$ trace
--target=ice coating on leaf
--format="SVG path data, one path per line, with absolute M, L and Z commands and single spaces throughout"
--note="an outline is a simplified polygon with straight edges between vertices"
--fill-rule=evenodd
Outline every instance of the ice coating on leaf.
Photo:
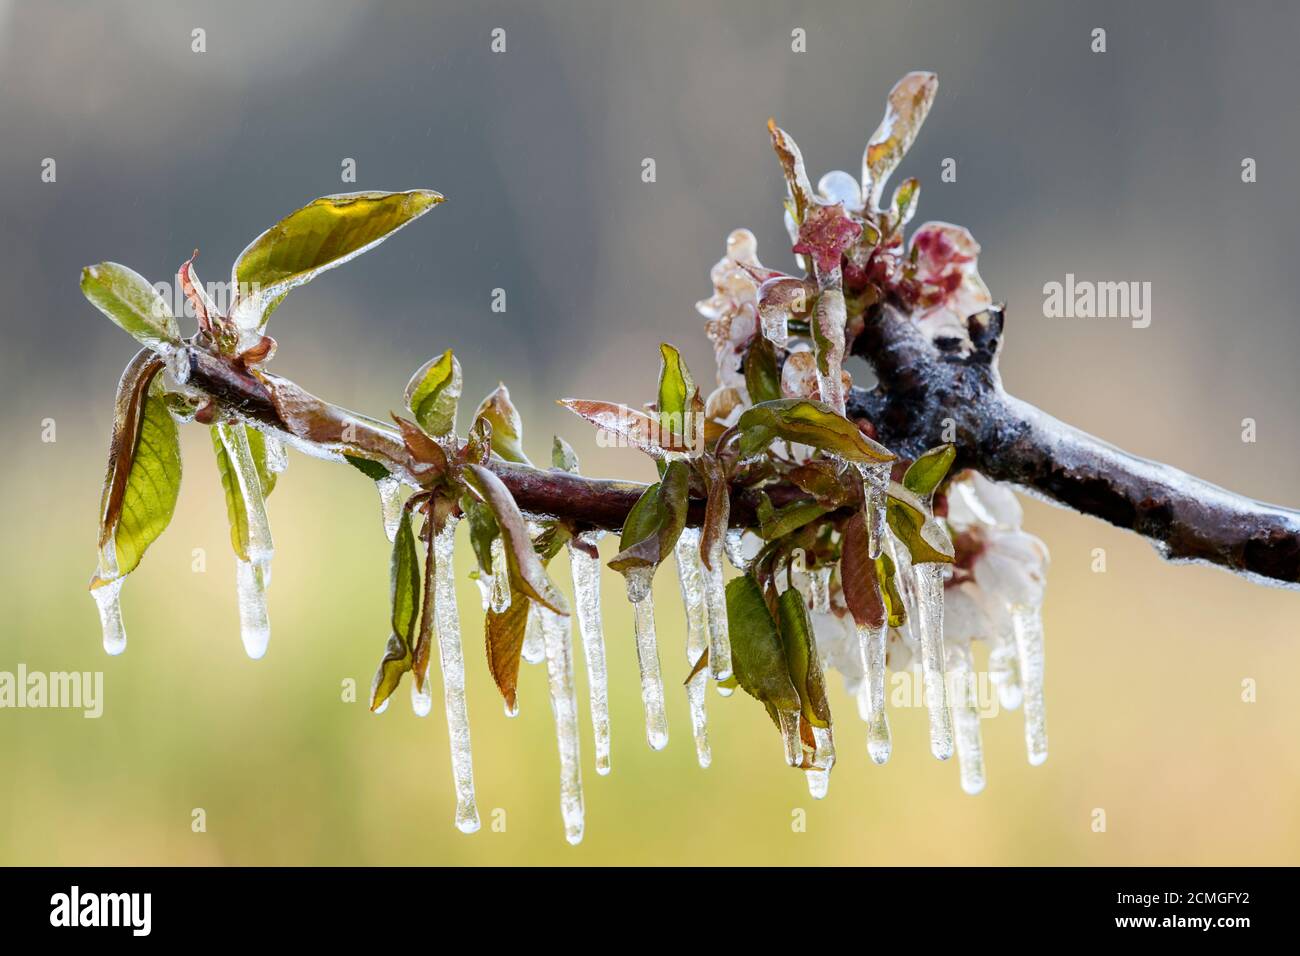
M 700 531 L 696 528 L 685 528 L 675 546 L 675 557 L 687 626 L 686 655 L 689 666 L 694 666 L 708 649 L 709 629 L 712 625 L 705 599 L 705 570 L 699 554 Z M 706 694 L 709 675 L 704 668 L 690 676 L 686 686 L 698 762 L 701 767 L 708 767 L 711 762 L 711 751 L 707 733 Z M 723 608 L 725 615 L 725 597 Z
M 268 429 L 261 431 L 264 449 L 265 464 L 268 471 L 277 475 L 286 472 L 288 465 L 287 455 L 283 440 L 278 434 Z
M 491 547 L 492 566 L 491 583 L 491 609 L 498 613 L 504 613 L 511 605 L 511 593 L 505 548 L 505 543 L 501 537 L 497 536 L 492 540 Z
M 103 646 L 106 653 L 112 656 L 120 655 L 126 650 L 127 639 L 122 618 L 120 604 L 120 593 L 124 579 L 119 577 L 97 588 L 92 589 L 90 593 L 95 600 L 100 618 L 103 635 Z
M 402 505 L 400 494 L 401 484 L 396 478 L 388 477 L 376 481 L 376 487 L 379 495 L 381 506 L 381 516 L 386 536 L 391 543 L 395 538 L 401 517 Z
M 979 708 L 973 658 L 968 644 L 953 642 L 948 649 L 948 679 L 953 690 L 952 706 L 956 735 L 956 746 L 962 789 L 972 795 L 980 793 L 986 785 Z
M 937 91 L 938 79 L 934 73 L 917 71 L 906 74 L 890 91 L 885 114 L 880 124 L 869 140 L 863 157 L 862 192 L 872 208 L 877 208 L 887 181 L 913 143 L 930 109 Z
M 1040 765 L 1047 759 L 1048 749 L 1045 716 L 1043 680 L 1044 676 L 1044 643 L 1040 608 L 1035 606 L 1015 605 L 1011 611 L 1022 679 L 1026 745 L 1028 760 L 1031 765 Z
M 610 773 L 610 725 L 608 699 L 608 682 L 600 600 L 600 561 L 571 542 L 567 545 L 570 557 L 578 625 L 582 639 L 589 683 L 590 706 L 595 748 L 595 764 L 597 773 L 603 775 Z M 582 537 L 593 549 L 602 535 L 598 532 L 587 532 Z
M 545 643 L 542 625 L 538 611 L 538 607 L 535 602 L 530 605 L 521 654 L 522 659 L 526 662 L 532 664 L 538 664 L 545 660 Z
M 270 575 L 270 561 L 247 561 L 236 559 L 237 591 L 242 643 L 249 658 L 256 660 L 263 658 L 269 645 L 270 629 L 266 593 Z
M 885 624 L 876 628 L 860 625 L 856 626 L 865 677 L 859 689 L 859 704 L 868 725 L 868 753 L 874 763 L 882 765 L 888 761 L 892 752 L 891 732 L 885 707 L 886 697 L 886 644 L 889 628 Z
M 818 180 L 817 191 L 828 205 L 841 204 L 849 211 L 860 211 L 863 205 L 861 189 L 857 180 L 847 172 L 840 170 L 830 170 Z
M 657 643 L 651 584 L 654 568 L 632 568 L 626 574 L 628 597 L 633 606 L 635 637 L 640 676 L 641 694 L 645 715 L 647 740 L 651 749 L 660 750 L 667 746 L 668 732 L 661 667 Z
M 561 806 L 567 840 L 572 846 L 581 842 L 584 828 L 584 808 L 580 764 L 580 744 L 570 625 L 568 618 L 539 605 L 534 605 L 543 632 L 551 706 L 555 720 L 560 760 Z
M 776 713 L 783 744 L 785 760 L 790 767 L 799 767 L 803 761 L 803 752 L 800 734 L 800 715 L 798 710 L 790 710 L 778 709 Z
M 435 606 L 439 651 L 452 766 L 457 801 L 455 824 L 464 833 L 476 832 L 480 826 L 474 791 L 471 742 L 465 690 L 465 674 L 461 643 L 459 612 L 456 601 L 453 563 L 456 519 L 449 517 L 434 539 L 435 577 Z

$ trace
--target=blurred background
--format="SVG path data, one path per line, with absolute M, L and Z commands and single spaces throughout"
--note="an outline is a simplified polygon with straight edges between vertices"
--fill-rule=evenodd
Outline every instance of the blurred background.
M 290 295 L 270 327 L 281 346 L 273 370 L 334 401 L 379 416 L 398 406 L 409 373 L 448 346 L 465 367 L 467 409 L 502 379 L 525 414 L 527 451 L 545 461 L 553 432 L 570 439 L 589 474 L 650 479 L 652 466 L 635 452 L 597 449 L 591 429 L 553 404 L 565 395 L 641 403 L 653 394 L 659 341 L 673 341 L 707 383 L 713 359 L 695 310 L 730 228 L 753 228 L 766 263 L 791 265 L 779 209 L 783 185 L 763 124 L 774 115 L 801 143 L 813 179 L 832 167 L 855 171 L 891 86 L 908 69 L 938 71 L 939 100 L 901 171 L 923 182 L 919 217 L 966 224 L 983 245 L 980 273 L 1009 311 L 1002 374 L 1010 391 L 1119 445 L 1268 501 L 1300 505 L 1296 301 L 1298 89 L 1300 11 L 1277 3 L 1018 4 L 894 3 L 492 4 L 226 2 L 0 4 L 0 287 L 3 291 L 0 670 L 105 671 L 104 717 L 54 710 L 0 710 L 0 864 L 1247 864 L 1300 862 L 1300 646 L 1295 629 L 1300 598 L 1204 568 L 1168 566 L 1139 538 L 1030 500 L 1025 522 L 1053 551 L 1047 605 L 1049 762 L 1027 766 L 1019 712 L 984 723 L 990 784 L 977 798 L 960 792 L 956 767 L 928 756 L 924 710 L 894 708 L 895 758 L 873 767 L 852 703 L 832 676 L 840 756 L 826 801 L 812 801 L 755 701 L 709 695 L 714 766 L 696 767 L 687 714 L 682 612 L 669 572 L 656 585 L 673 739 L 660 754 L 645 747 L 629 612 L 616 575 L 604 577 L 614 736 L 613 775 L 595 776 L 581 665 L 587 838 L 578 849 L 565 845 L 558 806 L 558 763 L 542 668 L 523 666 L 520 717 L 508 721 L 484 665 L 478 597 L 462 550 L 460 582 L 481 833 L 457 833 L 444 719 L 413 717 L 405 684 L 381 717 L 341 700 L 341 682 L 354 678 L 363 698 L 387 637 L 388 555 L 374 490 L 357 472 L 295 455 L 269 504 L 276 545 L 270 654 L 255 663 L 241 649 L 225 511 L 205 428 L 182 428 L 186 472 L 177 516 L 122 592 L 130 646 L 120 659 L 104 656 L 88 581 L 115 381 L 136 346 L 81 298 L 79 268 L 109 258 L 165 282 L 196 245 L 200 277 L 219 281 L 248 240 L 318 194 L 433 186 L 450 200 L 390 243 Z M 1042 285 L 1066 276 L 1152 283 L 1153 321 L 1043 319 Z M 1242 158 L 1257 160 L 1258 182 L 1242 183 Z M 1106 53 L 1090 52 L 1094 27 L 1106 29 Z M 957 182 L 939 180 L 944 158 L 957 160 Z M 490 311 L 493 289 L 506 289 L 507 312 Z M 192 809 L 206 810 L 207 832 L 191 832 Z M 793 29 L 806 30 L 807 53 L 791 52 Z M 1256 420 L 1258 441 L 1242 443 L 1243 418 Z M 657 181 L 641 182 L 643 158 L 655 158 Z M 57 182 L 41 181 L 43 159 L 56 159 Z M 506 30 L 506 53 L 488 47 L 496 27 Z M 206 53 L 192 52 L 193 29 L 206 30 Z M 339 180 L 347 158 L 356 160 L 356 184 Z M 1094 548 L 1106 549 L 1106 573 L 1093 573 Z M 1242 702 L 1244 679 L 1257 682 L 1257 702 Z

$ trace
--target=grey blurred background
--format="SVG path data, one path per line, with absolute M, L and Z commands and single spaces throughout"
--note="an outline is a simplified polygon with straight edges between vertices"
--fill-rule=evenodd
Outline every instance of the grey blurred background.
M 93 526 L 115 379 L 135 346 L 80 297 L 79 268 L 109 258 L 165 281 L 197 245 L 200 277 L 221 280 L 246 242 L 281 216 L 317 195 L 359 189 L 438 188 L 450 201 L 379 249 L 293 293 L 273 319 L 277 371 L 319 394 L 375 415 L 397 406 L 407 377 L 424 359 L 450 346 L 464 364 L 468 401 L 506 380 L 525 414 L 530 455 L 544 458 L 552 431 L 563 430 L 594 474 L 647 477 L 651 466 L 633 453 L 598 450 L 584 424 L 563 418 L 552 400 L 566 395 L 636 402 L 651 396 L 660 340 L 680 345 L 700 380 L 711 380 L 711 353 L 694 309 L 730 228 L 753 228 L 765 263 L 791 265 L 779 211 L 783 185 L 763 125 L 773 115 L 801 144 L 813 178 L 834 167 L 854 172 L 892 84 L 909 69 L 939 73 L 939 100 L 900 173 L 921 178 L 920 220 L 966 224 L 983 246 L 979 271 L 1010 312 L 1002 370 L 1008 389 L 1085 429 L 1253 496 L 1300 505 L 1296 295 L 1299 8 L 1285 3 L 525 3 L 265 2 L 0 3 L 0 264 L 5 344 L 0 354 L 6 545 L 1 668 L 18 658 L 58 666 L 105 667 L 84 583 L 93 563 Z M 1296 860 L 1297 720 L 1279 705 L 1289 679 L 1236 725 L 1241 675 L 1295 677 L 1295 599 L 1206 570 L 1169 568 L 1131 537 L 1031 502 L 1028 522 L 1056 554 L 1048 616 L 1057 756 L 1037 778 L 1003 767 L 1004 790 L 965 803 L 948 777 L 936 812 L 992 834 L 980 848 L 893 836 L 894 861 L 1039 860 L 1029 821 L 1059 821 L 1082 781 L 1111 780 L 1156 831 L 1105 845 L 1060 832 L 1050 860 L 1138 862 Z M 304 510 L 276 523 L 281 552 L 301 550 L 302 578 L 277 570 L 278 621 L 308 606 L 339 562 L 368 561 L 355 618 L 374 624 L 347 666 L 366 676 L 382 644 L 384 543 L 331 538 L 334 510 Z M 183 569 L 193 539 L 221 551 L 224 517 L 206 461 L 187 462 L 186 520 L 173 557 L 148 558 L 127 589 L 128 619 L 146 619 L 144 593 L 157 593 L 161 617 L 182 623 L 187 594 L 222 608 L 222 652 L 237 651 L 227 565 L 200 588 Z M 1066 276 L 1153 283 L 1153 323 L 1042 318 L 1042 285 Z M 42 725 L 0 713 L 0 753 L 76 803 L 77 782 L 47 767 L 99 747 L 80 723 L 42 745 Z M 56 830 L 48 789 L 0 796 L 7 823 L 0 860 L 96 859 L 97 828 L 48 858 L 35 840 Z M 1142 792 L 1171 785 L 1169 736 L 1203 775 L 1175 832 Z M 353 839 L 326 851 L 310 832 L 279 861 L 376 859 L 345 806 L 334 823 Z M 627 831 L 608 859 L 657 861 L 699 824 L 685 816 L 660 821 L 661 845 Z M 165 626 L 113 667 L 153 667 L 138 693 L 172 693 Z M 337 503 L 356 478 L 294 463 L 318 500 Z M 254 831 L 205 860 L 271 860 Z M 139 823 L 147 861 L 194 858 Z M 1253 838 L 1237 835 L 1209 803 L 1258 824 Z M 906 817 L 909 776 L 879 812 Z M 450 790 L 441 753 L 427 787 L 443 802 Z M 825 860 L 853 860 L 851 840 L 819 844 Z M 556 831 L 549 760 L 538 799 Z M 1111 550 L 1110 574 L 1088 572 L 1095 546 Z M 37 441 L 43 418 L 58 420 L 57 444 Z M 124 761 L 139 741 L 123 730 L 113 751 Z M 1007 762 L 1014 761 L 1019 715 L 1009 716 Z M 1090 52 L 1092 28 L 1107 29 L 1107 53 Z M 1240 442 L 1244 417 L 1257 419 L 1259 442 Z M 1258 161 L 1258 183 L 1241 182 L 1242 158 Z M 1131 711 L 1108 722 L 1097 695 Z M 339 181 L 344 158 L 357 160 L 356 185 Z M 791 52 L 791 29 L 807 30 L 807 53 Z M 506 29 L 507 53 L 489 51 L 494 27 Z M 40 181 L 43 158 L 57 160 L 57 183 Z M 642 158 L 656 159 L 657 182 L 641 182 Z M 940 182 L 940 163 L 957 160 L 957 182 Z M 205 29 L 207 53 L 191 52 L 192 29 Z M 496 287 L 507 291 L 506 314 L 489 310 Z M 686 791 L 720 787 L 721 767 Z M 629 724 L 635 738 L 635 690 L 626 680 Z M 220 723 L 224 703 L 193 719 Z M 554 832 L 533 857 L 551 861 Z M 334 635 L 319 655 L 343 654 Z M 374 507 L 359 491 L 346 508 Z M 590 800 L 587 831 L 601 829 Z

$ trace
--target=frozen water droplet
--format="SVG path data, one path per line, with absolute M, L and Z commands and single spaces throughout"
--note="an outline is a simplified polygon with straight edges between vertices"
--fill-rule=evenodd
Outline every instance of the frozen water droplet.
M 806 779 L 810 794 L 815 799 L 824 799 L 828 792 L 830 775 L 835 762 L 835 751 L 830 729 L 814 727 L 812 731 L 815 744 L 813 759 L 813 768 L 806 771 Z
M 1047 758 L 1048 751 L 1044 703 L 1044 658 L 1043 633 L 1040 608 L 1026 605 L 1016 605 L 1011 610 L 1022 680 L 1027 754 L 1030 765 L 1041 765 Z
M 384 713 L 388 708 L 391 698 L 390 696 L 380 703 L 372 712 L 373 714 L 378 715 Z
M 831 170 L 824 174 L 817 183 L 817 191 L 831 204 L 842 203 L 848 211 L 862 210 L 863 203 L 859 184 L 853 176 L 843 170 Z
M 561 806 L 567 840 L 572 846 L 581 842 L 584 829 L 584 807 L 580 766 L 580 743 L 569 619 L 544 607 L 536 606 L 543 633 L 551 704 L 555 719 L 560 760 Z
M 708 649 L 710 624 L 705 599 L 705 570 L 699 554 L 701 531 L 697 528 L 684 528 L 675 546 L 675 556 L 687 625 L 686 652 L 688 666 L 693 666 Z M 703 669 L 691 677 L 686 687 L 698 762 L 701 767 L 708 767 L 711 762 L 711 753 L 707 730 L 706 695 L 709 673 Z
M 126 648 L 127 640 L 120 609 L 120 592 L 124 581 L 121 577 L 94 589 L 90 592 L 96 603 L 101 621 L 103 646 L 106 653 L 113 656 L 123 653 Z
M 803 761 L 802 743 L 800 737 L 800 715 L 798 711 L 790 711 L 778 710 L 777 715 L 783 742 L 786 763 L 792 767 L 798 767 Z
M 726 253 L 729 258 L 739 261 L 750 262 L 755 260 L 757 243 L 756 237 L 749 229 L 743 228 L 734 229 L 729 235 L 726 244 Z
M 724 537 L 725 552 L 728 560 L 734 568 L 743 572 L 747 570 L 748 562 L 744 555 L 743 540 L 744 529 L 736 528 L 729 528 Z
M 375 482 L 379 494 L 381 505 L 381 515 L 386 536 L 390 542 L 395 540 L 402 513 L 402 503 L 400 495 L 400 484 L 396 478 L 386 477 Z
M 432 685 L 426 673 L 422 688 L 417 688 L 416 682 L 412 679 L 411 688 L 411 696 L 412 708 L 415 715 L 422 718 L 428 716 L 432 708 Z
M 270 630 L 266 591 L 269 581 L 269 562 L 237 560 L 237 590 L 242 642 L 248 657 L 255 660 L 260 659 L 265 655 L 269 644 Z
M 610 773 L 610 730 L 606 660 L 600 601 L 600 562 L 571 543 L 568 547 L 575 594 L 575 609 L 583 645 L 589 684 L 590 706 L 595 747 L 595 764 L 597 773 L 603 775 Z M 601 532 L 588 532 L 583 536 L 586 543 L 594 547 L 602 536 Z
M 645 712 L 647 740 L 651 749 L 660 750 L 667 746 L 668 730 L 664 704 L 664 691 L 656 635 L 651 583 L 653 569 L 634 569 L 626 574 L 628 596 L 633 605 L 635 633 L 643 706 Z
M 775 304 L 769 304 L 760 308 L 759 313 L 762 335 L 778 349 L 783 349 L 787 346 L 789 339 L 789 313 L 785 307 Z
M 480 828 L 474 789 L 470 732 L 465 691 L 465 674 L 453 566 L 456 518 L 448 518 L 434 539 L 435 579 L 435 613 L 451 758 L 457 801 L 455 819 L 456 827 L 467 834 Z

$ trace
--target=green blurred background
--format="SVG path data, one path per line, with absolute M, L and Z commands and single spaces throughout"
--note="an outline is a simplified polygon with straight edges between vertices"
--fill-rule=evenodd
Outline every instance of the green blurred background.
M 812 174 L 856 166 L 891 84 L 910 68 L 940 73 L 939 102 L 902 171 L 923 180 L 920 218 L 965 223 L 982 243 L 981 274 L 1010 311 L 1002 373 L 1013 392 L 1118 444 L 1263 499 L 1297 504 L 1295 236 L 1299 11 L 1267 3 L 1029 4 L 483 4 L 441 10 L 417 3 L 0 3 L 0 281 L 3 287 L 0 670 L 104 670 L 105 713 L 0 709 L 0 864 L 578 864 L 1295 863 L 1300 858 L 1297 597 L 1210 569 L 1167 565 L 1139 538 L 1030 500 L 1025 522 L 1053 551 L 1047 606 L 1049 762 L 1027 767 L 1019 713 L 984 723 L 990 785 L 978 798 L 961 794 L 956 767 L 929 758 L 923 710 L 894 710 L 895 758 L 883 769 L 866 760 L 864 727 L 833 677 L 840 755 L 827 800 L 812 801 L 757 703 L 709 695 L 713 768 L 696 767 L 687 718 L 682 613 L 669 573 L 656 582 L 673 739 L 661 754 L 644 746 L 630 616 L 614 574 L 604 576 L 614 739 L 612 776 L 594 775 L 582 670 L 587 838 L 566 847 L 558 809 L 558 764 L 542 668 L 524 666 L 520 717 L 507 720 L 484 665 L 478 595 L 459 560 L 481 833 L 457 833 L 441 700 L 425 720 L 411 715 L 405 685 L 381 717 L 339 699 L 345 678 L 366 688 L 386 638 L 388 553 L 372 488 L 354 471 L 295 456 L 269 504 L 276 545 L 270 654 L 254 663 L 241 650 L 225 514 L 205 429 L 182 429 L 186 473 L 177 517 L 123 590 L 130 649 L 120 659 L 103 656 L 88 580 L 114 384 L 134 345 L 80 298 L 78 269 L 111 258 L 164 281 L 197 244 L 200 276 L 215 281 L 250 237 L 313 196 L 359 188 L 437 187 L 450 201 L 382 248 L 294 293 L 275 316 L 276 371 L 333 400 L 377 416 L 398 405 L 409 372 L 447 346 L 462 360 L 469 403 L 504 379 L 524 412 L 529 454 L 543 459 L 556 430 L 576 445 L 588 474 L 649 478 L 651 465 L 633 452 L 596 449 L 593 432 L 552 404 L 564 395 L 642 402 L 653 390 L 659 340 L 678 343 L 702 380 L 713 364 L 694 305 L 731 227 L 752 227 L 769 264 L 789 264 L 780 217 L 781 179 L 763 125 L 773 115 L 801 142 Z M 1153 283 L 1153 324 L 1041 318 L 1041 286 L 1065 276 Z M 492 28 L 507 29 L 507 53 L 488 51 Z M 1244 156 L 1258 160 L 1259 182 L 1240 182 Z M 1090 31 L 1107 29 L 1108 52 L 1090 53 Z M 342 159 L 357 160 L 357 185 L 340 183 Z M 939 182 L 944 157 L 958 160 L 957 183 Z M 40 182 L 42 158 L 57 159 L 57 183 Z M 656 158 L 657 183 L 640 182 L 642 158 Z M 790 52 L 793 28 L 807 30 L 808 53 Z M 193 28 L 207 30 L 207 53 L 190 52 Z M 488 309 L 496 287 L 508 291 L 504 316 Z M 191 832 L 192 808 L 206 810 L 207 833 Z M 1240 441 L 1245 417 L 1257 421 L 1258 442 Z M 57 442 L 40 441 L 44 418 L 57 420 Z M 1258 702 L 1241 701 L 1245 678 L 1258 682 Z M 506 810 L 506 833 L 488 827 L 494 808 Z M 1093 548 L 1106 549 L 1107 572 L 1093 573 Z M 792 831 L 792 810 L 807 811 L 806 833 Z M 1093 809 L 1106 811 L 1107 832 L 1092 832 Z M 206 551 L 206 572 L 191 571 L 194 548 Z

